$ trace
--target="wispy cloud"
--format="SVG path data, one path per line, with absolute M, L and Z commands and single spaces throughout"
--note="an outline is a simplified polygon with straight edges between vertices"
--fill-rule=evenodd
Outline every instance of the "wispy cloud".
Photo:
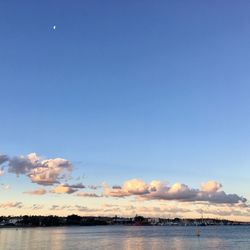
M 12 187 L 8 184 L 1 184 L 1 189 L 6 190 L 12 189 L 10 188 Z
M 57 210 L 57 211 L 66 210 L 67 212 L 67 210 L 71 211 L 73 208 L 73 206 L 69 205 L 62 205 L 64 206 L 56 205 L 52 205 L 50 208 L 50 210 L 54 211 Z
M 75 208 L 80 212 L 92 212 L 90 213 L 96 212 L 100 212 L 100 209 L 91 208 L 85 207 L 87 206 L 75 205 Z
M 98 185 L 89 185 L 87 186 L 89 189 L 96 190 L 102 188 L 102 186 Z
M 32 210 L 40 210 L 44 208 L 44 205 L 38 204 L 33 204 L 31 207 Z
M 23 203 L 21 202 L 5 202 L 7 203 L 2 203 L 0 204 L 0 208 L 22 208 L 23 207 Z
M 99 195 L 95 193 L 84 192 L 80 192 L 76 194 L 77 196 L 82 197 L 99 198 L 104 196 L 100 195 Z
M 35 195 L 43 195 L 47 193 L 47 191 L 45 189 L 41 188 L 40 189 L 34 190 L 23 192 L 24 194 Z

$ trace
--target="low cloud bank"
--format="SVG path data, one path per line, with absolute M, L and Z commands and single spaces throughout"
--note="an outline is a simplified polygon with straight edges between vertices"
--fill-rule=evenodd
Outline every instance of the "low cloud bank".
M 127 181 L 121 186 L 116 185 L 111 188 L 105 184 L 104 187 L 104 195 L 108 197 L 122 197 L 135 196 L 142 199 L 151 200 L 173 200 L 185 202 L 195 201 L 199 201 L 213 203 L 224 203 L 228 204 L 245 203 L 247 200 L 243 197 L 241 197 L 236 194 L 227 194 L 223 191 L 220 190 L 222 186 L 219 182 L 215 181 L 209 181 L 206 183 L 202 184 L 200 189 L 190 188 L 188 185 L 180 183 L 176 183 L 170 186 L 163 182 L 156 180 L 153 181 L 148 184 L 142 180 L 138 179 L 133 179 Z

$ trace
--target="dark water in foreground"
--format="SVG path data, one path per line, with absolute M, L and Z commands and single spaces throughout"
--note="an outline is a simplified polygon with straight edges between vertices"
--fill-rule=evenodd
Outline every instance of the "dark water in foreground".
M 144 249 L 148 250 L 169 249 L 185 250 L 190 249 L 224 249 L 228 250 L 233 249 L 250 249 L 250 226 L 210 226 L 201 228 L 201 237 L 196 237 L 196 227 L 146 227 L 124 226 L 97 226 L 95 227 L 64 227 L 42 228 L 22 228 L 24 229 L 4 228 L 0 229 L 0 249 L 7 250 L 57 250 L 71 250 L 86 249 L 103 250 L 107 249 L 114 250 L 140 250 Z

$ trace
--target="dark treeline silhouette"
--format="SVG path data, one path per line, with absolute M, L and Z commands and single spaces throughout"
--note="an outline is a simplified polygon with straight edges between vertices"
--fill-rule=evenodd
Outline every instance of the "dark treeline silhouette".
M 107 225 L 124 225 L 147 226 L 151 225 L 168 226 L 193 226 L 226 225 L 249 225 L 249 222 L 238 222 L 226 220 L 216 219 L 206 218 L 208 219 L 187 219 L 175 218 L 171 219 L 161 218 L 144 218 L 146 217 L 136 215 L 134 218 L 113 217 L 95 216 L 81 216 L 73 214 L 66 217 L 52 216 L 30 216 L 26 215 L 22 216 L 0 216 L 0 227 L 9 227 L 13 226 L 18 227 L 39 227 L 62 226 L 84 226 Z
M 52 216 L 27 216 L 29 215 L 15 217 L 9 216 L 0 216 L 0 226 L 20 226 L 24 227 L 27 226 L 36 227 L 41 226 L 39 227 L 60 226 L 77 226 L 77 225 L 81 226 L 102 225 L 107 225 L 107 218 L 105 217 L 82 217 L 74 214 L 66 217 Z

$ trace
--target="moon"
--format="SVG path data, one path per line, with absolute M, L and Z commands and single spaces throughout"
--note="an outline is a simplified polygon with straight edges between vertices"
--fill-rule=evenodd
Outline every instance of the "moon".
M 56 30 L 56 25 L 54 25 L 53 28 L 53 30 Z

